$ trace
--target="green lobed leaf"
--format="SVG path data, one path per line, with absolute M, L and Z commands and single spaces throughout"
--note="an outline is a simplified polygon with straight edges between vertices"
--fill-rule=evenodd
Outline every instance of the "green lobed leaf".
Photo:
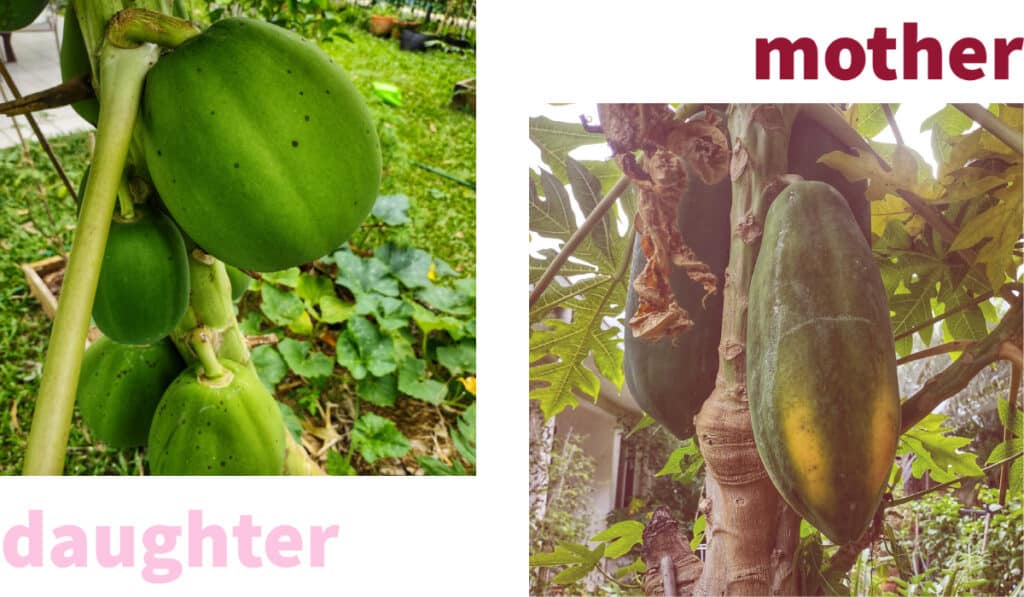
M 261 345 L 254 348 L 251 354 L 251 360 L 257 371 L 258 376 L 266 388 L 273 393 L 276 386 L 287 374 L 288 368 L 284 360 L 273 345 Z
M 319 305 L 322 321 L 331 324 L 343 323 L 349 319 L 355 311 L 353 304 L 344 301 L 336 296 L 330 296 L 322 296 L 319 300 Z
M 934 481 L 941 483 L 965 476 L 983 476 L 982 472 L 976 461 L 976 456 L 968 452 L 961 452 L 960 449 L 971 442 L 970 438 L 945 435 L 953 429 L 943 426 L 949 417 L 943 415 L 930 414 L 900 437 L 901 447 L 900 453 L 912 452 L 917 456 L 912 467 L 912 474 L 919 479 L 927 470 Z
M 286 428 L 296 442 L 301 444 L 301 437 L 303 429 L 302 424 L 292 408 L 283 402 L 277 401 L 277 404 L 284 420 Z
M 606 140 L 603 134 L 589 132 L 584 129 L 581 123 L 569 123 L 556 121 L 544 116 L 530 118 L 529 138 L 541 151 L 541 158 L 553 171 L 562 176 L 566 169 L 565 161 L 571 151 L 584 145 L 605 144 Z
M 476 462 L 476 418 L 475 414 L 476 408 L 476 402 L 473 402 L 463 413 L 457 421 L 456 425 L 457 429 L 450 430 L 450 434 L 454 445 L 458 453 L 472 465 L 475 466 Z
M 262 274 L 262 279 L 267 282 L 278 285 L 283 285 L 293 289 L 298 285 L 300 272 L 299 267 L 293 267 L 285 270 L 274 272 L 267 272 Z
M 440 311 L 454 315 L 471 315 L 475 309 L 472 298 L 457 289 L 433 285 L 420 290 L 416 295 L 416 299 Z
M 337 363 L 350 372 L 354 379 L 361 380 L 365 378 L 368 372 L 358 351 L 355 345 L 348 334 L 340 334 L 337 338 L 335 350 Z
M 435 476 L 457 476 L 466 475 L 467 472 L 459 461 L 454 461 L 449 465 L 433 457 L 418 456 L 416 459 L 419 465 L 423 468 L 426 475 Z
M 357 382 L 357 394 L 360 399 L 381 407 L 391 407 L 395 405 L 398 395 L 397 378 L 395 374 L 389 374 L 382 377 L 367 376 Z
M 394 195 L 384 195 L 378 196 L 372 210 L 372 215 L 383 221 L 386 224 L 390 226 L 397 226 L 405 224 L 411 221 L 407 213 L 411 204 L 407 196 L 400 194 Z
M 313 351 L 311 343 L 307 341 L 300 341 L 290 338 L 285 338 L 279 343 L 277 348 L 292 371 L 301 377 L 308 378 L 328 377 L 333 373 L 334 361 L 327 355 L 318 351 Z
M 318 305 L 323 298 L 336 298 L 333 282 L 329 278 L 319 275 L 303 273 L 298 278 L 295 294 L 309 305 Z
M 408 247 L 402 247 L 389 243 L 384 245 L 375 251 L 375 257 L 389 266 L 393 276 L 398 279 L 405 288 L 424 288 L 430 286 L 432 282 L 429 277 L 430 268 L 433 261 L 432 257 L 424 250 Z
M 447 386 L 439 381 L 425 378 L 426 363 L 423 359 L 411 358 L 403 361 L 398 370 L 398 388 L 400 392 L 414 398 L 433 404 L 440 404 L 447 395 Z
M 465 340 L 456 344 L 437 347 L 437 361 L 454 375 L 476 371 L 476 342 L 472 340 Z
M 364 317 L 356 315 L 350 318 L 347 324 L 348 331 L 362 361 L 368 371 L 378 377 L 386 375 L 395 371 L 397 366 L 393 342 L 389 336 L 381 334 L 377 326 Z
M 643 523 L 633 520 L 627 520 L 616 523 L 591 537 L 590 541 L 594 542 L 603 541 L 608 543 L 605 549 L 605 558 L 615 559 L 624 556 L 635 546 L 643 542 L 642 534 L 644 529 Z
M 391 277 L 391 271 L 387 264 L 375 258 L 363 258 L 349 251 L 339 251 L 334 254 L 334 260 L 338 267 L 338 272 L 335 281 L 339 284 L 349 289 L 358 299 L 360 295 L 371 293 L 389 296 L 399 296 L 399 291 L 397 281 Z
M 279 326 L 285 326 L 292 322 L 304 312 L 304 305 L 301 299 L 293 294 L 281 290 L 270 284 L 263 283 L 261 287 L 261 310 L 270 321 Z
M 326 471 L 328 475 L 337 476 L 353 476 L 357 475 L 355 468 L 351 465 L 350 456 L 344 456 L 333 450 L 329 450 L 327 456 Z
M 368 463 L 372 463 L 381 458 L 400 458 L 409 452 L 410 445 L 407 439 L 398 429 L 394 422 L 372 413 L 365 413 L 357 419 L 352 429 L 352 445 Z

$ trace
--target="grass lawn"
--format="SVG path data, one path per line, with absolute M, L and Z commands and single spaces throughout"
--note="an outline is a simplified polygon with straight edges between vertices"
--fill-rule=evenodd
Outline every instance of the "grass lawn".
M 449 109 L 448 103 L 455 82 L 475 76 L 475 55 L 400 52 L 397 40 L 375 38 L 360 30 L 345 29 L 354 41 L 335 40 L 324 47 L 348 72 L 363 93 L 378 124 L 385 162 L 381 194 L 404 194 L 410 199 L 409 225 L 382 228 L 371 221 L 352 237 L 353 246 L 370 249 L 390 240 L 418 247 L 450 264 L 460 276 L 475 276 L 475 191 L 415 165 L 415 161 L 475 183 L 475 117 Z M 30 293 L 19 265 L 66 251 L 73 235 L 75 207 L 41 149 L 33 142 L 28 156 L 18 147 L 0 150 L 0 474 L 19 474 L 51 324 Z M 140 474 L 144 464 L 141 450 L 116 451 L 93 445 L 76 414 L 71 433 L 65 474 Z M 80 180 L 87 161 L 87 133 L 50 140 L 72 181 Z M 374 81 L 396 84 L 402 91 L 402 107 L 389 106 L 373 94 Z M 396 411 L 394 418 L 399 419 L 409 415 Z

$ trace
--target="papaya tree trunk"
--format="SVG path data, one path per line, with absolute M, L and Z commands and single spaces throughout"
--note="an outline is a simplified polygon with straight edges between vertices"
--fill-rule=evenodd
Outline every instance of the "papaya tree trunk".
M 717 379 L 714 390 L 695 418 L 696 437 L 707 466 L 704 497 L 699 508 L 706 518 L 705 539 L 708 545 L 703 564 L 689 549 L 687 542 L 658 534 L 679 535 L 672 524 L 649 524 L 644 534 L 645 559 L 648 569 L 645 587 L 649 594 L 665 593 L 657 579 L 663 577 L 660 562 L 674 561 L 677 595 L 792 595 L 800 592 L 793 564 L 799 542 L 800 517 L 788 507 L 769 479 L 754 442 L 746 386 L 746 343 L 748 294 L 769 201 L 787 184 L 789 136 L 799 105 L 731 105 L 726 116 L 731 143 L 730 175 L 732 182 L 732 196 L 730 258 L 722 288 L 724 304 Z

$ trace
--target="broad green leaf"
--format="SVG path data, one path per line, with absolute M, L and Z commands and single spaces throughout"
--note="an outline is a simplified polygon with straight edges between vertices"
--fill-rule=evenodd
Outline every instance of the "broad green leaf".
M 948 418 L 944 415 L 930 414 L 900 437 L 901 448 L 900 453 L 913 452 L 916 456 L 912 468 L 912 474 L 919 479 L 927 470 L 935 481 L 941 483 L 965 476 L 983 476 L 982 472 L 973 453 L 959 451 L 971 441 L 969 438 L 945 435 L 953 430 L 944 426 Z
M 677 475 L 682 473 L 681 465 L 685 454 L 685 449 L 682 447 L 676 447 L 671 453 L 662 468 L 655 475 L 655 477 L 659 477 L 669 475 Z
M 573 191 L 573 195 L 585 218 L 590 216 L 592 212 L 601 200 L 601 185 L 595 176 L 578 162 L 570 157 L 566 157 L 566 165 L 568 178 Z M 614 233 L 614 223 L 606 217 L 601 219 L 591 232 L 588 238 L 604 256 L 607 263 L 614 263 L 613 250 L 611 244 Z
M 450 466 L 433 457 L 418 456 L 417 461 L 426 474 L 432 476 L 455 476 L 466 475 L 467 473 L 461 463 L 454 460 Z
M 397 366 L 394 353 L 394 348 L 391 338 L 381 334 L 376 326 L 364 317 L 354 316 L 349 319 L 347 325 L 350 335 L 367 370 L 372 374 L 379 377 L 394 372 Z
M 454 336 L 456 332 L 462 329 L 463 325 L 462 321 L 453 317 L 438 315 L 415 302 L 411 303 L 412 311 L 411 317 L 421 331 L 424 336 L 429 336 L 430 333 L 436 331 L 445 331 Z
M 321 296 L 319 303 L 321 318 L 324 322 L 331 324 L 343 323 L 351 317 L 355 310 L 353 305 L 344 301 L 336 296 Z
M 397 379 L 395 374 L 390 374 L 382 377 L 378 377 L 368 376 L 358 381 L 357 388 L 357 394 L 360 399 L 382 407 L 391 407 L 395 405 L 398 396 Z
M 625 520 L 617 523 L 591 537 L 590 542 L 597 542 L 602 541 L 608 543 L 605 549 L 605 558 L 616 559 L 625 555 L 635 546 L 642 543 L 643 523 L 633 520 Z
M 276 386 L 285 376 L 288 370 L 286 363 L 274 346 L 268 345 L 261 345 L 254 348 L 251 354 L 252 362 L 262 383 L 273 393 Z
M 283 402 L 277 401 L 277 404 L 284 420 L 286 428 L 296 442 L 301 444 L 301 435 L 303 430 L 302 423 L 296 415 L 291 407 Z
M 348 370 L 353 377 L 358 380 L 365 378 L 368 372 L 360 355 L 355 345 L 348 334 L 343 333 L 338 335 L 335 348 L 336 354 L 336 360 L 340 366 Z
M 637 423 L 626 435 L 627 438 L 642 430 L 651 427 L 657 422 L 645 412 L 641 419 Z
M 312 336 L 314 329 L 312 319 L 307 311 L 303 311 L 301 314 L 288 324 L 288 329 L 294 334 L 302 336 Z
M 471 464 L 475 466 L 476 462 L 475 454 L 476 442 L 476 402 L 473 402 L 462 414 L 456 422 L 456 429 L 451 430 L 450 434 L 457 451 Z
M 576 221 L 570 205 L 569 195 L 562 182 L 549 172 L 542 170 L 541 179 L 544 193 L 543 200 L 537 193 L 536 188 L 532 181 L 530 185 L 531 192 L 530 211 L 530 231 L 547 238 L 567 240 L 576 228 Z
M 439 381 L 425 378 L 426 362 L 421 359 L 411 358 L 403 361 L 398 370 L 398 388 L 400 392 L 414 398 L 433 404 L 440 404 L 447 395 L 447 386 Z
M 407 214 L 410 206 L 409 200 L 407 196 L 400 194 L 395 195 L 384 195 L 378 196 L 372 210 L 372 215 L 380 219 L 386 224 L 390 226 L 398 226 L 408 223 L 410 219 Z
M 388 265 L 375 258 L 363 258 L 348 251 L 339 251 L 334 254 L 334 259 L 338 267 L 336 282 L 350 290 L 358 299 L 361 294 L 373 293 L 388 296 L 398 296 L 399 292 L 397 281 L 391 277 L 391 271 Z
M 580 123 L 568 123 L 556 121 L 546 117 L 531 117 L 529 135 L 531 140 L 541 151 L 541 159 L 557 174 L 563 177 L 566 170 L 565 161 L 571 151 L 584 145 L 605 144 L 606 140 L 603 134 L 587 132 Z
M 430 255 L 422 250 L 409 247 L 401 247 L 388 243 L 379 248 L 375 253 L 375 257 L 389 266 L 392 274 L 407 288 L 424 288 L 430 286 L 432 282 L 429 277 L 430 268 L 433 261 Z
M 888 127 L 888 121 L 881 104 L 854 104 L 846 114 L 846 119 L 857 131 L 863 137 L 869 139 L 875 136 Z M 889 104 L 891 110 L 894 114 L 898 110 L 899 104 Z
M 1002 285 L 1015 260 L 1012 252 L 1022 233 L 1022 201 L 1017 198 L 1010 201 L 1002 201 L 968 221 L 961 229 L 951 247 L 953 251 L 971 248 L 985 240 L 983 245 L 977 249 L 977 263 L 985 263 L 985 271 L 992 290 L 998 290 Z
M 696 552 L 699 546 L 704 540 L 704 534 L 706 527 L 706 518 L 704 514 L 700 514 L 693 524 L 693 536 L 690 543 L 691 549 L 692 551 Z
M 300 270 L 296 266 L 285 270 L 274 272 L 267 272 L 262 274 L 262 279 L 267 282 L 278 285 L 283 285 L 292 288 L 296 288 L 299 280 Z
M 323 297 L 332 297 L 336 298 L 333 282 L 329 278 L 319 275 L 313 275 L 304 273 L 299 276 L 295 294 L 309 305 L 318 305 Z
M 455 289 L 434 285 L 422 289 L 417 293 L 416 299 L 438 310 L 454 315 L 471 315 L 474 311 L 474 305 L 472 299 L 462 292 Z
M 1010 409 L 1010 401 L 1002 397 L 997 397 L 997 411 L 1000 421 L 1004 428 L 1009 427 Z M 1014 436 L 1019 438 L 1024 437 L 1024 412 L 1020 409 L 1015 409 L 1011 431 Z
M 291 370 L 302 377 L 309 378 L 327 377 L 332 374 L 334 363 L 329 356 L 321 352 L 312 350 L 311 342 L 305 341 L 298 341 L 291 338 L 285 338 L 278 344 L 278 349 Z
M 988 329 L 980 306 L 974 305 L 951 315 L 943 320 L 943 329 L 948 335 L 948 340 L 979 340 L 988 335 Z M 968 296 L 965 287 L 946 288 L 944 284 L 943 292 L 939 296 L 939 300 L 944 304 L 944 312 L 949 312 L 961 306 L 973 302 L 972 297 Z
M 372 413 L 365 413 L 357 419 L 352 429 L 352 447 L 357 450 L 367 462 L 372 463 L 381 458 L 400 458 L 409 452 L 410 445 L 407 439 L 398 429 L 394 422 Z
M 616 569 L 613 576 L 617 579 L 620 580 L 630 574 L 634 574 L 641 578 L 642 578 L 647 569 L 646 565 L 643 560 L 643 559 L 639 557 L 630 564 Z
M 292 322 L 304 312 L 304 306 L 301 299 L 293 294 L 280 290 L 273 285 L 264 283 L 261 287 L 261 310 L 269 320 L 277 325 L 285 326 Z
M 344 456 L 333 450 L 329 450 L 327 456 L 326 471 L 328 475 L 337 476 L 353 476 L 357 475 L 355 468 L 351 465 L 350 456 Z
M 453 375 L 457 375 L 468 372 L 475 372 L 476 368 L 476 342 L 467 340 L 457 344 L 441 346 L 437 348 L 437 362 L 448 369 Z
M 240 332 L 245 336 L 253 336 L 262 334 L 261 327 L 263 320 L 259 312 L 250 311 L 243 316 L 239 323 Z
M 557 255 L 557 251 L 553 249 L 542 249 L 537 253 L 544 258 L 535 257 L 534 255 L 530 255 L 530 283 L 535 284 L 542 276 L 546 270 L 551 260 Z M 597 269 L 593 265 L 581 263 L 571 258 L 559 269 L 559 275 L 567 277 L 591 274 L 597 273 Z
M 899 291 L 889 299 L 889 307 L 892 312 L 892 323 L 894 335 L 899 335 L 912 329 L 925 322 L 933 316 L 931 301 L 937 294 L 935 281 L 931 278 L 926 278 L 917 283 L 911 284 L 904 294 Z M 912 349 L 912 336 L 908 336 L 901 342 L 897 342 L 897 353 L 901 356 L 906 356 Z M 925 344 L 930 344 L 932 331 L 932 326 L 927 326 L 918 332 Z

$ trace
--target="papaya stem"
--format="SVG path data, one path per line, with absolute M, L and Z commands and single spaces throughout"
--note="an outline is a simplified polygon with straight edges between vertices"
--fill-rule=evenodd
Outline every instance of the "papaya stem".
M 153 43 L 166 48 L 175 48 L 202 32 L 197 25 L 185 20 L 155 11 L 138 8 L 129 8 L 115 14 L 109 23 L 106 36 L 111 43 L 118 47 L 131 48 L 143 43 Z
M 118 193 L 118 206 L 120 219 L 126 222 L 133 221 L 136 217 L 133 200 L 126 179 L 122 177 Z
M 149 45 L 129 50 L 104 45 L 99 61 L 105 79 L 100 89 L 101 105 L 96 142 L 96 155 L 83 198 L 81 214 L 74 238 L 46 357 L 25 458 L 24 475 L 56 475 L 62 473 L 79 375 L 99 273 L 117 193 L 140 102 L 142 86 L 146 74 L 158 57 L 158 47 Z
M 205 327 L 200 327 L 193 330 L 190 340 L 190 345 L 201 363 L 203 368 L 203 376 L 209 379 L 217 379 L 223 376 L 228 370 L 220 363 L 217 357 L 217 353 L 212 341 L 213 331 Z

